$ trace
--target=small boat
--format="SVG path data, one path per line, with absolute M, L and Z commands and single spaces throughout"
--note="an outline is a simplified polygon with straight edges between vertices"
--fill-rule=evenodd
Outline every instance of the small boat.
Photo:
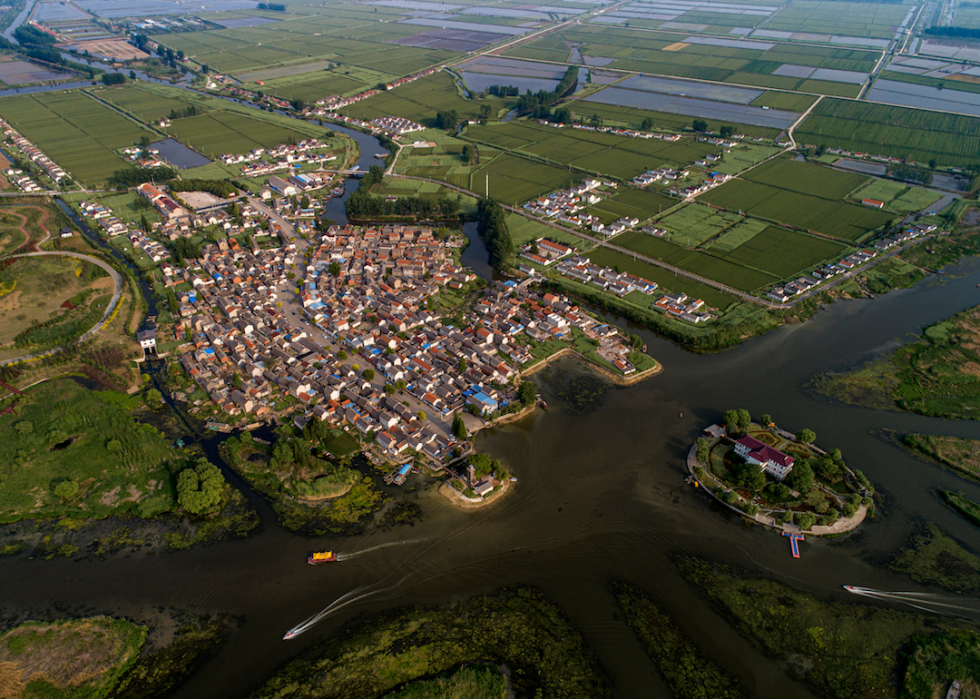
M 959 699 L 961 688 L 961 684 L 957 681 L 953 681 L 946 695 L 946 699 Z
M 308 557 L 308 564 L 313 565 L 317 565 L 329 562 L 336 562 L 338 559 L 337 553 L 330 551 L 326 552 L 314 552 L 313 555 Z
M 681 418 L 685 417 L 684 416 L 682 412 L 680 414 L 679 412 L 679 417 Z
M 548 409 L 547 402 L 542 399 L 538 399 L 538 404 L 542 409 L 546 410 Z
M 293 638 L 298 635 L 297 631 L 294 629 L 289 631 L 283 636 L 283 640 L 289 640 Z

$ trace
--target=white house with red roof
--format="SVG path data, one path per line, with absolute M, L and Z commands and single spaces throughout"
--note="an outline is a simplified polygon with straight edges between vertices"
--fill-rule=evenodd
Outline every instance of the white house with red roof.
M 735 441 L 735 453 L 742 457 L 747 463 L 761 465 L 763 472 L 771 475 L 780 482 L 789 474 L 793 467 L 795 459 L 781 452 L 750 436 L 747 435 Z

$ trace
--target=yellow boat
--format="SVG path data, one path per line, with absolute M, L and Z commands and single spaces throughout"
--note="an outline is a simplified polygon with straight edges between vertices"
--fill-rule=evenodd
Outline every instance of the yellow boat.
M 325 552 L 315 552 L 310 556 L 308 558 L 308 564 L 312 565 L 316 565 L 329 562 L 334 562 L 338 560 L 337 553 L 330 551 Z

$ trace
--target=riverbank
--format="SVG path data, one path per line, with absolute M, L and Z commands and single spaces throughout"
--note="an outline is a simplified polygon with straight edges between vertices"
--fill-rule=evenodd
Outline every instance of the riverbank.
M 629 375 L 618 374 L 602 366 L 571 347 L 566 347 L 541 360 L 528 369 L 522 370 L 520 378 L 525 378 L 545 368 L 552 363 L 566 356 L 571 356 L 579 360 L 596 373 L 604 377 L 619 386 L 632 386 L 660 373 L 664 366 L 657 360 L 655 366 L 643 371 Z

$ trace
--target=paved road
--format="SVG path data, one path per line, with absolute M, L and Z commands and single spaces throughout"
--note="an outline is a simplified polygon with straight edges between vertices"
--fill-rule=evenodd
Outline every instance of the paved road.
M 123 279 L 119 272 L 102 260 L 84 254 L 65 251 L 67 252 L 38 252 L 13 255 L 6 259 L 41 256 L 59 256 L 72 257 L 87 261 L 98 266 L 107 272 L 114 282 L 114 291 L 110 302 L 101 320 L 89 330 L 79 337 L 74 344 L 83 342 L 96 334 L 107 325 L 121 298 L 123 289 Z M 63 348 L 57 348 L 43 352 L 26 355 L 11 359 L 0 361 L 0 366 L 17 363 L 52 355 L 58 352 Z

